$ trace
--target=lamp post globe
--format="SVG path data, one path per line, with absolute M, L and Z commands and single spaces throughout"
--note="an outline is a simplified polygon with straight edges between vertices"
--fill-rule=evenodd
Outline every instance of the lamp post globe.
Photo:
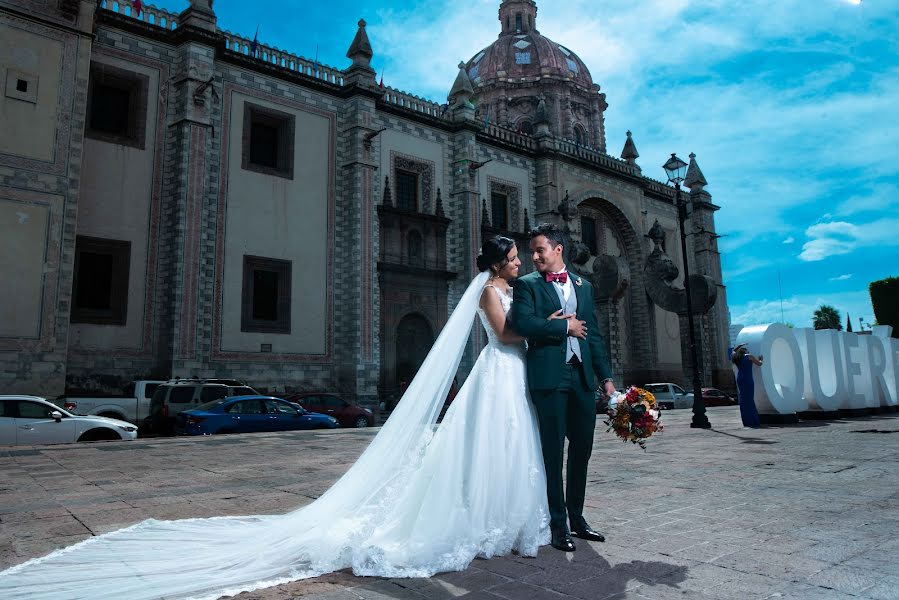
M 707 418 L 706 409 L 702 395 L 702 388 L 699 364 L 699 345 L 697 341 L 697 333 L 695 329 L 690 282 L 690 275 L 687 254 L 687 236 L 685 225 L 687 214 L 687 201 L 683 196 L 680 184 L 684 181 L 688 164 L 673 153 L 663 166 L 669 181 L 675 189 L 675 203 L 677 208 L 680 231 L 684 281 L 684 289 L 686 296 L 686 304 L 690 355 L 692 364 L 693 402 L 693 414 L 691 424 L 691 428 L 709 429 L 711 425 Z

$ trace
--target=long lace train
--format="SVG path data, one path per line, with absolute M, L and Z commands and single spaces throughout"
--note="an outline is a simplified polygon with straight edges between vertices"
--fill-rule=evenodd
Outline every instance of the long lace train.
M 522 348 L 498 343 L 488 328 L 488 343 L 438 429 L 433 426 L 465 348 L 486 275 L 482 274 L 472 282 L 394 413 L 360 458 L 337 483 L 312 504 L 284 515 L 209 518 L 172 521 L 150 520 L 82 542 L 0 572 L 0 597 L 8 600 L 211 599 L 349 568 L 356 574 L 392 577 L 423 577 L 439 572 L 464 569 L 476 556 L 490 557 L 514 550 L 529 556 L 548 541 L 548 515 L 545 496 L 545 477 L 533 409 L 527 397 Z

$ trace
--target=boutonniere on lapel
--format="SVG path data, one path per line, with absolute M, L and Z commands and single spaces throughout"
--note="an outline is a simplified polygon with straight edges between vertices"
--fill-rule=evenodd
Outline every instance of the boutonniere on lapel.
M 574 279 L 575 285 L 578 285 L 576 286 L 581 287 L 583 284 L 583 282 L 581 278 L 577 276 Z

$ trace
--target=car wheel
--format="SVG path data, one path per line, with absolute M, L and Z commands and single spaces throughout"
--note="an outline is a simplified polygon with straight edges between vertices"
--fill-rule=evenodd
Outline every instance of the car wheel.
M 354 423 L 354 427 L 359 428 L 363 428 L 368 426 L 368 419 L 364 416 L 360 416 L 355 419 Z
M 111 429 L 101 428 L 95 428 L 87 431 L 80 436 L 77 442 L 111 441 L 122 440 L 121 436 Z

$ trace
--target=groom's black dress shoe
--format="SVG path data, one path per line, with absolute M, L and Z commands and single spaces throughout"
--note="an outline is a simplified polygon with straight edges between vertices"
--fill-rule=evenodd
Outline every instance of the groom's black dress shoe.
M 597 541 L 604 542 L 605 538 L 604 535 L 592 529 L 583 518 L 571 520 L 571 534 L 575 537 L 592 541 Z
M 574 552 L 576 548 L 569 532 L 564 528 L 551 528 L 551 545 L 556 549 L 567 552 Z

